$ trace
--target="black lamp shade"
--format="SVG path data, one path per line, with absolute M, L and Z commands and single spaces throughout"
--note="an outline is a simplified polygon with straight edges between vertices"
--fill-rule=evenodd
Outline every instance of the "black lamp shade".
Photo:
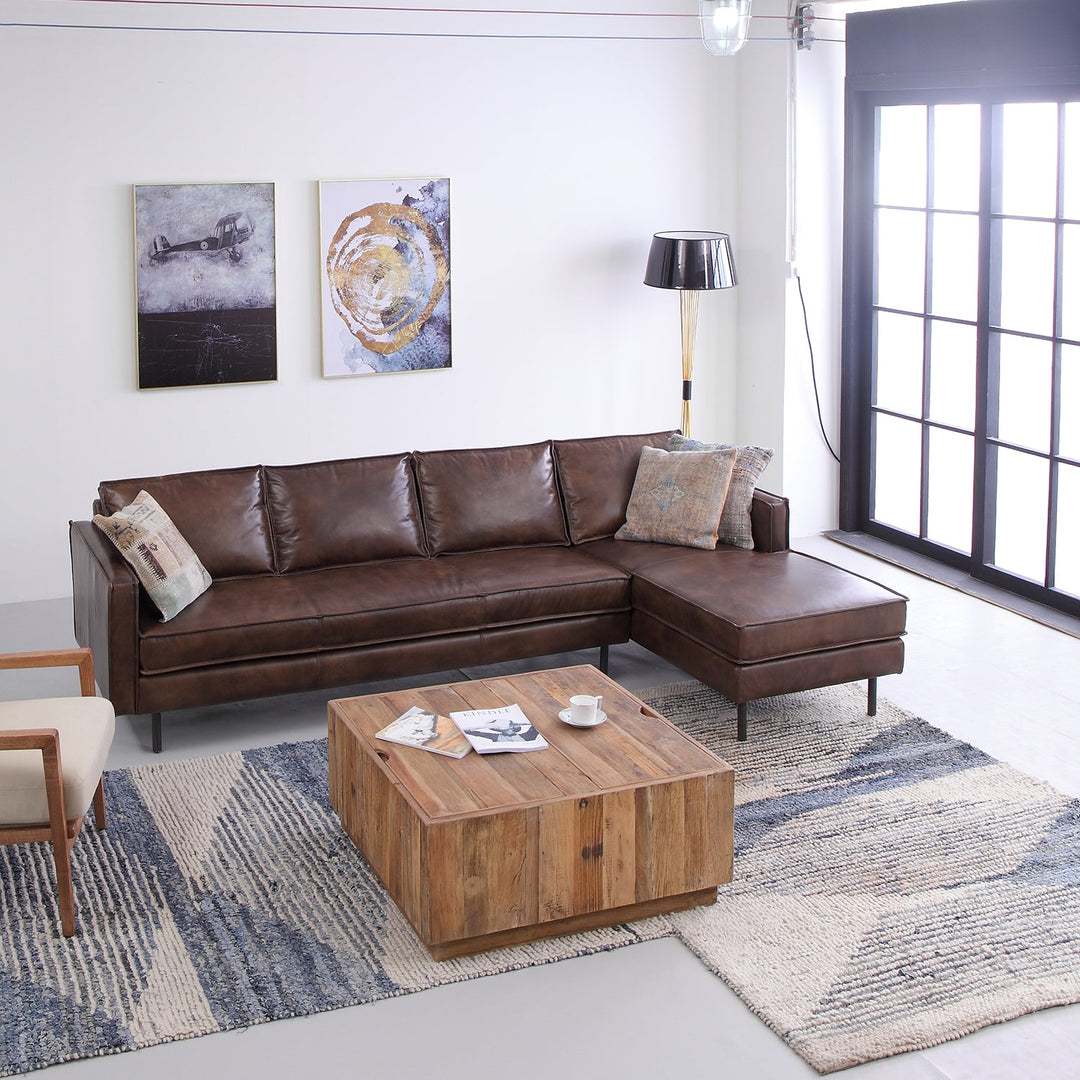
M 649 253 L 644 283 L 652 287 L 698 291 L 729 288 L 738 284 L 728 234 L 700 231 L 682 231 L 678 232 L 661 232 L 654 234 Z

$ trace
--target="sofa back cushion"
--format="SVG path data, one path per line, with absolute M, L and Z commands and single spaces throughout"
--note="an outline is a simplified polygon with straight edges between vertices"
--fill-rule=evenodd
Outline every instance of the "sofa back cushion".
M 431 554 L 568 544 L 550 442 L 499 448 L 419 452 L 414 457 L 427 542 Z
M 408 453 L 388 456 L 265 468 L 267 495 L 279 571 L 284 572 L 362 563 L 397 557 L 425 556 L 417 497 Z
M 147 491 L 170 518 L 213 579 L 273 572 L 274 561 L 260 466 L 242 467 L 101 482 L 98 491 L 103 514 L 111 515 L 133 502 L 141 489 Z
M 643 446 L 666 448 L 671 430 L 656 433 L 556 441 L 554 448 L 571 541 L 576 544 L 612 536 L 624 524 Z

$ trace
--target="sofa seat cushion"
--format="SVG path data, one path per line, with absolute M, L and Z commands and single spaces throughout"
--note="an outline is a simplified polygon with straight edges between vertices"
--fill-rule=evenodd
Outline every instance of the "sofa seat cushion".
M 317 610 L 301 585 L 293 577 L 263 576 L 218 580 L 199 601 L 167 623 L 158 623 L 144 612 L 140 617 L 139 663 L 142 674 L 156 674 L 219 663 L 265 657 L 287 656 L 317 649 L 319 640 L 319 619 Z
M 629 610 L 630 584 L 627 573 L 565 547 L 461 554 L 433 559 L 402 559 L 286 575 L 218 581 L 204 597 L 205 604 L 195 605 L 165 625 L 144 616 L 141 626 L 141 667 L 144 674 L 157 674 L 188 668 L 261 658 L 286 657 L 352 647 L 474 631 L 524 623 Z
M 307 575 L 306 592 L 318 608 L 322 622 L 321 644 L 324 649 L 442 634 L 472 631 L 538 621 L 630 609 L 629 575 L 564 547 L 457 554 L 419 562 L 396 562 L 322 571 Z
M 906 597 L 870 580 L 799 552 L 758 553 L 726 546 L 713 551 L 687 550 L 681 557 L 657 562 L 636 570 L 632 586 L 634 609 L 743 664 L 899 637 L 905 631 Z
M 631 573 L 636 573 L 646 567 L 671 560 L 680 558 L 689 551 L 685 546 L 651 542 L 640 542 L 607 538 L 593 541 L 576 546 L 575 550 Z

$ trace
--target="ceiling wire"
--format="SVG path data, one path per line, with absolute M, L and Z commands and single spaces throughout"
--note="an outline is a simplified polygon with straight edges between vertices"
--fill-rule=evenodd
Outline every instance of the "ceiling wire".
M 270 0 L 46 0 L 53 4 L 102 6 L 108 4 L 134 8 L 151 6 L 155 9 L 182 7 L 223 10 L 287 11 L 321 13 L 392 13 L 438 15 L 471 15 L 593 18 L 700 19 L 695 12 L 647 12 L 434 7 L 396 5 L 275 3 Z M 506 33 L 488 32 L 409 31 L 246 27 L 170 26 L 109 23 L 79 23 L 22 20 L 0 22 L 3 27 L 150 31 L 192 33 L 237 33 L 314 36 L 405 38 L 634 41 L 655 41 L 686 42 L 699 40 L 699 35 L 659 34 Z M 779 36 L 762 35 L 751 37 L 750 41 L 790 41 L 790 34 Z M 751 20 L 781 20 L 788 23 L 787 16 L 758 15 Z
M 527 9 L 438 7 L 425 6 L 274 2 L 270 0 L 49 0 L 54 3 L 105 5 L 116 4 L 127 6 L 186 7 L 343 12 L 407 12 L 431 14 L 457 13 L 470 14 L 564 16 L 632 18 L 687 18 L 697 20 L 701 17 L 697 12 L 652 12 Z M 751 15 L 751 23 L 761 20 L 789 20 L 803 0 L 791 0 L 791 15 Z
M 241 34 L 260 35 L 395 38 L 479 39 L 553 41 L 700 42 L 700 35 L 596 34 L 559 34 L 423 31 L 410 32 L 327 29 L 318 30 L 201 26 L 166 26 L 108 23 L 82 23 L 1 21 L 1 28 L 138 31 L 175 33 Z M 788 42 L 787 36 L 749 38 L 748 42 Z M 835 40 L 818 38 L 817 42 Z M 834 39 L 842 44 L 842 39 Z

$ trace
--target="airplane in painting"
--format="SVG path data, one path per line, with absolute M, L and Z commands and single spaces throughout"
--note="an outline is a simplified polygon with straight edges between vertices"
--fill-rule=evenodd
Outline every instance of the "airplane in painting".
M 246 213 L 241 211 L 228 214 L 219 219 L 212 234 L 202 239 L 172 245 L 164 235 L 158 235 L 154 237 L 150 254 L 151 261 L 159 262 L 176 253 L 183 252 L 201 252 L 212 254 L 225 251 L 233 262 L 240 262 L 241 256 L 240 244 L 250 239 L 254 231 L 254 224 Z

